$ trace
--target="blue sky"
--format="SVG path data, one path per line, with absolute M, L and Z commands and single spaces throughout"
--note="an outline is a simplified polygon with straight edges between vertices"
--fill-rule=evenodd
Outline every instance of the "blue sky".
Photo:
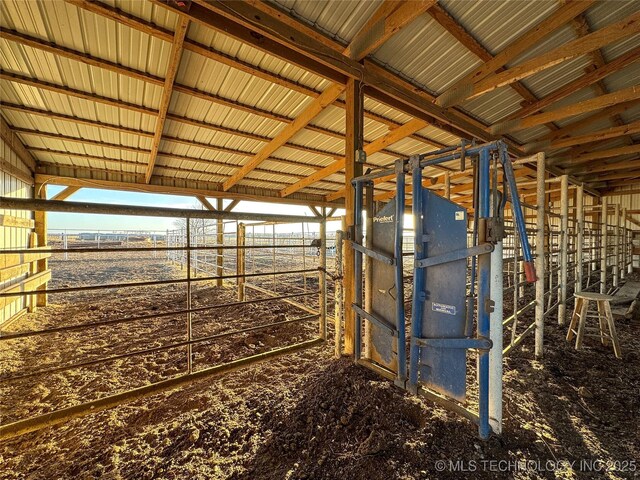
M 142 217 L 107 215 L 61 213 L 53 212 L 49 214 L 49 229 L 54 234 L 56 230 L 69 229 L 86 231 L 99 230 L 103 231 L 120 230 L 148 230 L 163 231 L 174 228 L 175 219 L 156 217 Z M 70 197 L 67 201 L 161 207 L 172 208 L 201 208 L 200 203 L 195 197 L 118 191 L 83 188 Z M 258 213 L 287 214 L 311 216 L 311 212 L 307 207 L 301 206 L 242 201 L 235 207 L 235 211 Z M 47 190 L 47 195 L 49 199 L 66 187 L 50 185 Z M 225 206 L 230 202 L 226 200 Z

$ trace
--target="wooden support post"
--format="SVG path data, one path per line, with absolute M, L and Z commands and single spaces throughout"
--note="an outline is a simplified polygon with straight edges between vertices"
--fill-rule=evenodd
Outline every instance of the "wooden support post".
M 584 190 L 582 185 L 579 185 L 576 190 L 576 262 L 575 285 L 574 290 L 577 294 L 582 291 L 583 273 L 583 255 L 584 233 Z
M 615 205 L 614 224 L 614 234 L 613 238 L 614 242 L 614 253 L 613 276 L 613 287 L 619 287 L 620 271 L 620 206 L 617 202 Z
M 561 223 L 560 268 L 560 301 L 558 309 L 558 321 L 559 325 L 565 325 L 567 292 L 568 236 L 569 195 L 568 180 L 568 175 L 561 176 Z
M 363 127 L 363 94 L 360 83 L 352 79 L 348 79 L 346 90 L 346 127 L 345 150 L 345 212 L 347 228 L 347 235 L 353 234 L 354 219 L 354 189 L 351 183 L 352 179 L 362 174 L 362 165 L 356 162 L 357 150 L 362 149 Z M 345 318 L 344 327 L 344 353 L 350 355 L 354 353 L 355 341 L 355 313 L 352 308 L 355 296 L 354 248 L 347 242 L 344 254 L 344 300 L 345 304 L 344 313 Z M 355 240 L 349 236 L 348 240 Z
M 35 232 L 37 236 L 38 246 L 43 247 L 47 246 L 47 236 L 48 232 L 47 221 L 47 212 L 43 211 L 34 211 L 35 228 Z M 38 199 L 46 199 L 47 191 L 47 186 L 44 184 L 35 184 L 34 197 Z M 45 293 L 41 293 L 36 295 L 36 306 L 47 306 L 48 302 L 48 295 Z M 37 261 L 37 273 L 45 272 L 48 268 L 48 261 L 46 258 Z M 49 283 L 43 283 L 37 290 L 46 290 Z
M 607 290 L 606 288 L 607 258 L 608 236 L 608 227 L 607 223 L 608 215 L 608 197 L 602 197 L 601 226 L 601 247 L 600 270 L 601 268 L 600 277 L 600 293 L 606 294 Z
M 627 268 L 627 240 L 626 217 L 626 207 L 623 207 L 621 213 L 620 221 L 621 233 L 621 272 L 620 279 L 623 280 L 626 278 Z
M 238 296 L 238 301 L 244 301 L 245 297 L 245 249 L 241 247 L 245 247 L 246 227 L 244 223 L 239 223 L 237 227 L 237 249 L 236 272 L 238 276 L 237 280 Z
M 326 341 L 327 335 L 327 308 L 326 285 L 326 254 L 327 250 L 326 217 L 320 224 L 320 269 L 318 273 L 319 277 L 319 310 L 320 314 L 319 319 L 319 334 L 322 339 Z M 326 216 L 326 207 L 322 207 L 323 216 Z
M 535 329 L 535 354 L 536 358 L 542 358 L 543 354 L 544 332 L 544 318 L 545 306 L 544 302 L 545 290 L 545 252 L 544 248 L 545 238 L 545 157 L 544 153 L 538 153 L 536 164 L 536 178 L 537 182 L 536 199 L 537 206 L 536 221 L 536 252 L 535 265 L 536 273 L 538 278 L 536 284 Z
M 25 305 L 28 309 L 28 312 L 35 312 L 37 308 L 37 295 L 30 295 L 25 301 Z M 34 232 L 32 232 L 29 237 L 29 248 L 36 248 L 38 245 L 38 235 Z M 29 276 L 37 275 L 38 270 L 38 262 L 34 261 L 29 263 Z
M 216 250 L 216 275 L 220 277 L 222 276 L 224 267 L 224 250 L 220 248 Z M 222 218 L 217 220 L 216 227 L 216 242 L 218 246 L 222 247 L 224 243 L 224 223 Z M 223 211 L 223 199 L 218 197 L 217 202 L 217 211 Z M 220 287 L 223 286 L 223 280 L 219 277 L 216 281 L 216 286 Z
M 335 291 L 334 290 L 335 302 L 334 306 L 335 336 L 335 354 L 336 358 L 340 357 L 342 353 L 343 311 L 344 313 L 343 292 L 343 254 L 345 247 L 343 240 L 346 227 L 345 217 L 343 215 L 341 225 L 341 230 L 336 231 L 336 246 L 335 269 L 336 280 L 334 285 Z

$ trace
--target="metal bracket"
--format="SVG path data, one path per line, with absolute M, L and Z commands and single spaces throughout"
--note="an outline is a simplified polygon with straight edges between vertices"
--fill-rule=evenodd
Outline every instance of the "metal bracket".
M 355 160 L 357 164 L 358 163 L 362 164 L 366 163 L 367 156 L 365 151 L 363 150 L 357 150 L 356 152 L 356 156 Z
M 386 264 L 391 265 L 395 265 L 397 261 L 393 258 L 381 253 L 363 246 L 351 240 L 349 241 L 354 249 L 374 259 Z
M 398 336 L 398 332 L 395 328 L 384 321 L 380 319 L 374 315 L 366 311 L 356 304 L 352 304 L 352 309 L 359 315 L 375 324 L 381 328 L 387 331 L 392 337 L 397 338 Z
M 415 264 L 416 268 L 424 268 L 451 262 L 464 259 L 472 256 L 490 253 L 494 250 L 494 246 L 490 243 L 484 243 L 476 246 L 451 252 L 441 255 L 427 258 L 416 261 Z
M 486 240 L 494 244 L 500 241 L 504 238 L 504 223 L 502 217 L 491 217 L 486 220 Z
M 424 347 L 449 348 L 468 349 L 490 350 L 493 345 L 492 340 L 486 337 L 470 338 L 458 337 L 460 338 L 429 338 L 413 337 L 412 340 L 418 345 Z
M 489 313 L 493 313 L 494 311 L 495 306 L 495 302 L 491 299 L 490 298 L 486 298 L 485 301 L 485 310 Z
M 409 157 L 409 159 L 408 164 L 411 171 L 412 171 L 416 168 L 420 168 L 420 156 L 418 155 L 414 155 Z

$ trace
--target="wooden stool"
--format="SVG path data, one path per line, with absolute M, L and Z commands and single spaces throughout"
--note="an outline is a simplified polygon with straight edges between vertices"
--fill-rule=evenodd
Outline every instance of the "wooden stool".
M 566 339 L 567 341 L 571 341 L 575 334 L 576 338 L 575 350 L 580 350 L 584 336 L 599 337 L 603 345 L 608 345 L 609 341 L 612 342 L 615 355 L 617 358 L 621 358 L 621 352 L 610 305 L 610 301 L 613 297 L 604 294 L 584 292 L 575 293 L 575 305 Z M 586 327 L 586 318 L 598 318 L 599 324 L 599 328 L 594 328 Z M 595 301 L 597 305 L 598 314 L 588 315 L 590 301 Z M 585 335 L 585 332 L 598 332 L 594 333 Z M 608 331 L 605 330 L 608 325 Z

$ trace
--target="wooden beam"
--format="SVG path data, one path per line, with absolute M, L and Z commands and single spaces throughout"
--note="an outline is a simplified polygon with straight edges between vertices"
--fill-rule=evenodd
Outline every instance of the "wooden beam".
M 575 132 L 579 131 L 600 120 L 606 119 L 616 114 L 625 112 L 635 107 L 640 104 L 640 101 L 636 100 L 610 107 L 591 115 L 589 115 L 577 121 L 571 123 L 563 127 L 559 130 L 540 137 L 539 141 L 553 140 L 565 137 Z
M 378 152 L 388 146 L 428 126 L 428 123 L 418 119 L 414 119 L 392 130 L 382 137 L 369 144 L 364 147 L 364 151 L 369 155 Z M 333 163 L 309 176 L 302 179 L 298 182 L 282 190 L 280 194 L 285 197 L 295 192 L 344 169 L 345 167 L 345 158 L 341 158 Z M 341 193 L 344 194 L 344 189 Z
M 35 225 L 34 219 L 16 217 L 11 215 L 0 214 L 0 226 L 5 227 L 22 228 L 29 229 L 33 229 Z
M 531 152 L 545 150 L 557 149 L 614 138 L 626 135 L 632 135 L 640 133 L 640 120 L 626 125 L 618 127 L 613 127 L 582 135 L 559 139 L 553 141 L 549 140 L 531 142 L 523 146 L 524 152 Z
M 640 144 L 635 144 L 627 146 L 612 148 L 613 149 L 600 150 L 573 157 L 564 156 L 558 157 L 552 157 L 547 160 L 554 164 L 567 163 L 566 167 L 570 167 L 572 166 L 590 162 L 594 160 L 598 160 L 636 153 L 640 153 Z
M 285 199 L 279 198 L 277 190 L 270 190 L 259 188 L 254 188 L 228 193 L 222 192 L 219 188 L 219 184 L 208 182 L 192 182 L 194 186 L 186 186 L 183 179 L 163 177 L 154 177 L 154 183 L 147 184 L 140 182 L 127 182 L 89 178 L 70 177 L 41 173 L 36 173 L 36 182 L 52 185 L 77 186 L 110 190 L 116 190 L 192 196 L 199 194 L 215 198 L 221 197 L 228 199 L 232 198 L 240 200 L 257 201 L 298 205 L 336 206 L 325 201 L 323 196 L 305 194 Z
M 16 167 L 0 156 L 0 171 L 12 176 L 20 180 L 28 185 L 33 185 L 34 181 L 32 174 L 26 172 L 22 169 Z
M 345 186 L 348 193 L 345 199 L 345 220 L 347 229 L 351 230 L 355 223 L 354 189 L 351 181 L 356 177 L 362 175 L 362 165 L 357 162 L 356 151 L 362 148 L 363 124 L 362 110 L 363 106 L 363 92 L 358 81 L 350 79 L 347 83 L 346 90 L 346 101 L 347 107 L 345 121 L 346 140 L 345 151 Z M 346 241 L 344 251 L 344 277 L 343 282 L 344 292 L 344 353 L 353 355 L 355 336 L 355 313 L 351 306 L 355 299 L 355 284 L 354 251 L 350 243 Z
M 74 186 L 70 186 L 61 191 L 53 197 L 52 196 L 51 200 L 58 200 L 62 201 L 67 199 L 75 193 L 81 189 L 81 187 Z
M 491 127 L 492 134 L 505 134 L 555 121 L 601 109 L 627 102 L 640 99 L 640 86 L 635 85 L 630 87 L 608 94 L 545 112 L 532 115 L 528 117 L 502 121 L 497 123 Z
M 621 173 L 628 170 L 640 167 L 640 161 L 637 155 L 626 155 L 616 159 L 610 163 L 597 163 L 582 165 L 566 168 L 565 171 L 579 177 L 583 175 L 599 173 L 613 171 L 617 171 Z
M 144 114 L 155 116 L 159 113 L 157 110 L 139 105 L 79 90 L 35 79 L 21 75 L 9 73 L 0 70 L 0 79 L 18 83 L 40 89 L 51 91 L 59 94 L 71 96 L 85 100 L 128 110 Z
M 440 95 L 438 104 L 445 106 L 451 106 L 467 99 L 473 98 L 527 77 L 570 59 L 584 54 L 636 34 L 640 31 L 640 11 L 622 20 L 583 37 L 574 40 L 511 68 L 503 72 L 488 76 L 481 80 L 476 80 L 471 83 L 466 83 L 451 93 Z
M 146 183 L 150 182 L 163 133 L 166 118 L 172 94 L 175 79 L 180 63 L 182 56 L 184 40 L 189 26 L 189 20 L 185 17 L 179 15 L 174 36 L 166 74 L 165 78 L 163 91 L 160 103 L 158 116 L 156 122 L 156 126 L 147 168 L 145 176 Z
M 216 209 L 209 201 L 204 195 L 196 195 L 196 197 L 205 208 L 206 209 L 210 211 L 216 211 Z
M 226 181 L 222 185 L 223 190 L 227 191 L 241 180 L 277 149 L 284 145 L 289 139 L 303 128 L 321 111 L 328 105 L 332 103 L 345 89 L 344 85 L 332 84 L 318 97 L 311 102 L 296 119 L 284 128 L 280 132 L 273 140 L 266 145 L 252 158 L 240 168 Z
M 558 89 L 539 100 L 522 108 L 507 117 L 509 119 L 524 118 L 572 94 L 601 80 L 607 76 L 623 69 L 640 59 L 640 46 L 626 53 L 621 55 L 614 60 L 603 66 L 595 69 L 589 73 Z
M 560 27 L 567 23 L 593 5 L 595 1 L 575 1 L 566 3 L 550 14 L 547 18 L 531 29 L 524 33 L 516 40 L 489 61 L 477 68 L 443 92 L 436 100 L 437 104 L 444 107 L 449 107 L 463 100 L 466 93 L 472 88 L 473 84 L 492 74 L 518 56 L 541 42 L 545 38 Z
M 403 28 L 434 5 L 437 0 L 423 0 L 399 2 L 395 0 L 386 0 L 374 14 L 352 39 L 350 45 L 343 53 L 350 58 L 359 60 L 365 57 L 377 49 Z
M 2 116 L 0 116 L 0 136 L 21 161 L 27 169 L 31 172 L 35 171 L 36 162 L 35 158 L 29 153 L 22 142 L 14 132 L 12 127 L 6 122 Z M 4 109 L 4 101 L 2 106 Z M 26 175 L 25 171 L 24 175 Z
M 482 45 L 457 21 L 440 5 L 436 4 L 428 10 L 428 14 L 435 20 L 462 44 L 466 48 L 481 59 L 484 62 L 491 62 L 495 57 Z M 523 84 L 519 82 L 515 82 L 510 87 L 530 104 L 538 102 L 538 98 Z M 547 126 L 554 131 L 559 128 L 554 124 L 550 122 Z M 505 67 L 500 67 L 497 72 L 505 70 Z
M 225 212 L 230 212 L 237 206 L 240 201 L 240 200 L 235 199 L 231 201 L 224 209 Z

